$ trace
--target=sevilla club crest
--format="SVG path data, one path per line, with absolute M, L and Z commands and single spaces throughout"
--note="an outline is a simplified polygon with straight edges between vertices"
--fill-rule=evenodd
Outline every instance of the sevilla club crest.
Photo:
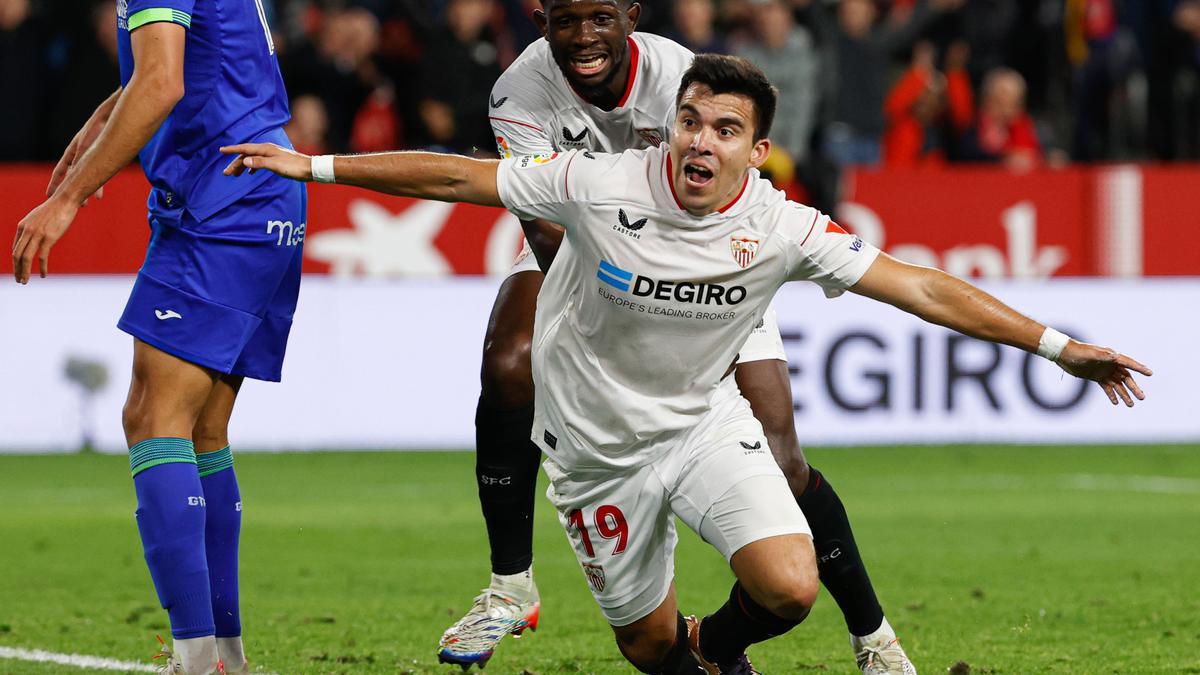
M 589 563 L 581 563 L 584 573 L 591 588 L 598 593 L 604 590 L 606 582 L 605 573 L 602 566 Z
M 642 139 L 651 147 L 658 147 L 664 141 L 664 137 L 660 129 L 656 128 L 645 128 L 641 129 L 637 129 L 637 132 Z
M 747 238 L 732 237 L 730 241 L 732 256 L 739 266 L 744 269 L 752 262 L 759 248 L 759 240 Z

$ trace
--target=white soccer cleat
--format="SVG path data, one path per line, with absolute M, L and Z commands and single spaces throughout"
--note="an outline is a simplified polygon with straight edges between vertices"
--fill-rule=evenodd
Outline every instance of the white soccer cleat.
M 192 675 L 184 666 L 182 657 L 174 652 L 161 637 L 155 635 L 161 646 L 161 649 L 151 660 L 166 659 L 161 663 L 157 664 L 156 675 Z M 217 660 L 216 667 L 203 673 L 197 671 L 194 675 L 225 675 L 225 670 L 222 664 Z
M 239 675 L 249 672 L 249 666 L 245 656 L 241 636 L 236 637 L 220 637 L 216 638 L 218 652 L 220 672 L 226 675 Z
M 907 656 L 893 630 L 885 618 L 879 629 L 867 636 L 850 636 L 850 643 L 855 652 L 856 661 L 863 675 L 917 675 L 917 670 Z
M 519 638 L 526 629 L 536 631 L 540 610 L 540 598 L 530 570 L 520 574 L 508 576 L 492 575 L 492 584 L 476 597 L 470 611 L 442 635 L 438 654 L 439 662 L 459 665 L 465 671 L 476 664 L 482 669 L 493 654 L 496 646 L 503 637 L 510 634 Z

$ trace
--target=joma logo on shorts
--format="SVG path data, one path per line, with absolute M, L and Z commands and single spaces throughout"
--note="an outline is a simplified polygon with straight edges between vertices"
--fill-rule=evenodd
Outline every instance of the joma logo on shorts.
M 278 230 L 278 235 L 277 246 L 296 246 L 304 242 L 306 231 L 306 223 L 302 223 L 298 226 L 294 226 L 291 221 L 272 220 L 267 222 L 267 235 L 271 234 Z

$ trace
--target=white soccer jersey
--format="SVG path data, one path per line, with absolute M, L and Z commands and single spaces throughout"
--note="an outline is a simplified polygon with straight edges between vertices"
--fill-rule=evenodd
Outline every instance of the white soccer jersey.
M 493 87 L 489 102 L 489 116 L 501 157 L 578 149 L 611 152 L 655 146 L 665 140 L 674 118 L 675 98 L 682 75 L 693 59 L 691 51 L 668 39 L 647 33 L 634 33 L 629 37 L 630 77 L 623 97 L 613 110 L 605 111 L 582 99 L 569 84 L 552 56 L 548 41 L 540 39 L 531 44 L 501 76 Z
M 879 251 L 843 230 L 816 210 L 788 200 L 753 169 L 737 198 L 719 212 L 700 218 L 687 214 L 675 196 L 670 180 L 670 156 L 665 146 L 613 155 L 579 151 L 512 158 L 500 162 L 497 180 L 501 200 L 520 219 L 542 218 L 565 225 L 570 246 L 556 258 L 539 297 L 534 334 L 533 373 L 536 387 L 533 438 L 556 464 L 568 471 L 617 470 L 645 465 L 670 447 L 708 409 L 712 395 L 779 287 L 788 280 L 812 280 L 833 296 L 859 281 Z

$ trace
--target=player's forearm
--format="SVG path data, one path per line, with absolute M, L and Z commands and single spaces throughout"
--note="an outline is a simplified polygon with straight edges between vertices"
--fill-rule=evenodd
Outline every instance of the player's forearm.
M 93 120 L 107 120 L 111 115 L 123 91 L 123 87 L 119 87 L 114 92 L 101 103 L 97 107 L 89 119 L 89 122 Z
M 96 141 L 78 161 L 55 195 L 80 203 L 93 193 L 118 171 L 129 163 L 153 136 L 184 93 L 182 83 L 166 81 L 154 68 L 145 68 L 142 73 L 136 71 L 126 87 L 110 96 L 111 108 L 105 128 Z M 94 115 L 102 114 L 103 103 Z
M 499 198 L 496 182 L 496 173 L 499 162 L 495 160 L 479 160 L 461 156 L 426 152 L 390 152 L 374 154 L 338 156 L 334 158 L 333 170 L 337 183 L 351 185 L 395 195 L 451 202 L 464 202 L 490 206 L 503 206 Z
M 976 286 L 939 270 L 928 268 L 920 268 L 917 290 L 909 295 L 908 300 L 893 304 L 929 322 L 944 326 L 971 337 L 1009 345 L 1035 353 L 1045 326 L 1023 315 Z

